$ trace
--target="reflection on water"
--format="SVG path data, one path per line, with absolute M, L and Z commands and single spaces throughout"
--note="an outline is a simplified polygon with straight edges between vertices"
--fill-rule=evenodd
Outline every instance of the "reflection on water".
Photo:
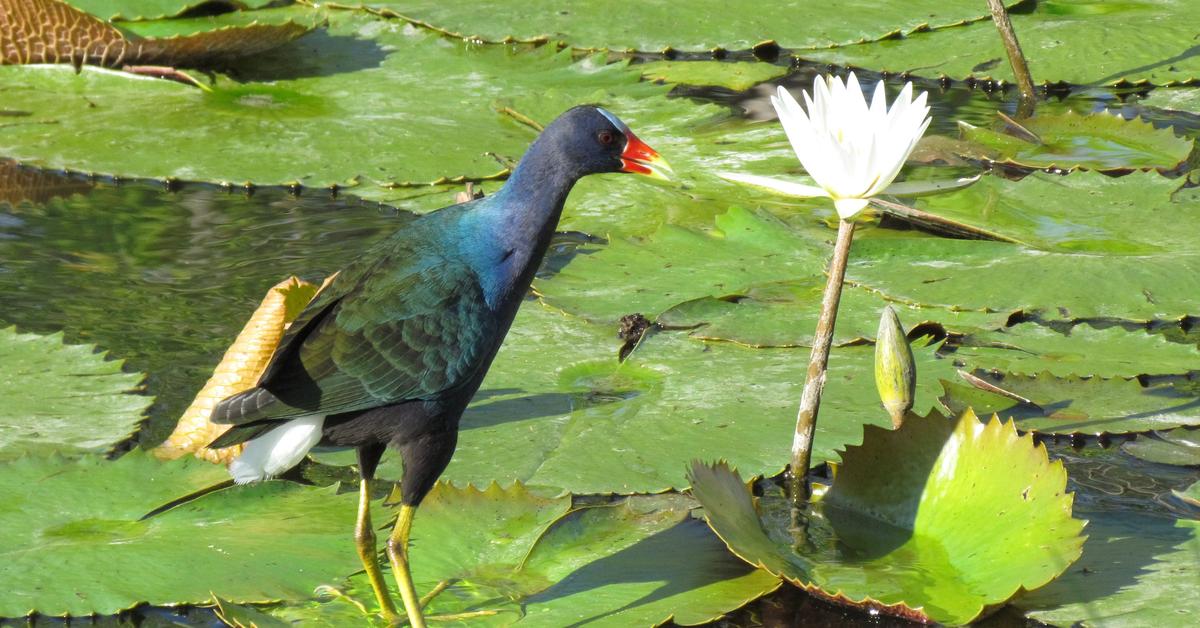
M 90 184 L 83 180 L 10 171 L 0 180 L 11 185 L 0 193 L 0 322 L 34 332 L 64 331 L 68 342 L 91 342 L 127 361 L 127 368 L 149 373 L 148 390 L 158 398 L 144 442 L 162 439 L 270 286 L 292 273 L 317 283 L 378 238 L 400 227 L 413 214 L 348 198 L 336 199 L 314 192 L 298 197 L 278 189 L 259 189 L 251 195 L 212 186 L 189 185 L 174 193 L 152 184 Z M 13 181 L 37 183 L 28 193 L 18 193 Z

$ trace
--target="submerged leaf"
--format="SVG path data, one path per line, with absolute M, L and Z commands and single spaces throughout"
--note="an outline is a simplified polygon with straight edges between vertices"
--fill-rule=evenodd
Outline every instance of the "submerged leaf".
M 1134 440 L 1123 443 L 1121 447 L 1122 452 L 1153 463 L 1186 466 L 1200 466 L 1200 431 L 1184 429 L 1177 429 L 1153 435 L 1142 435 Z
M 65 452 L 102 451 L 127 438 L 141 422 L 154 398 L 140 394 L 143 374 L 123 372 L 123 361 L 108 359 L 92 345 L 64 345 L 61 333 L 51 335 L 23 334 L 11 327 L 0 329 L 0 453 L 8 454 L 28 448 L 53 449 Z
M 1043 447 L 1034 445 L 1030 437 L 1019 437 L 1012 423 L 982 422 L 969 412 L 956 420 L 910 415 L 898 431 L 867 426 L 862 445 L 847 448 L 834 483 L 811 516 L 793 528 L 787 500 L 767 494 L 760 505 L 765 515 L 758 516 L 751 495 L 737 474 L 724 465 L 692 464 L 692 491 L 701 502 L 710 525 L 737 555 L 810 591 L 839 602 L 876 609 L 886 613 L 950 624 L 966 624 L 1021 591 L 1041 587 L 1061 573 L 1081 554 L 1083 522 L 1071 518 L 1071 495 L 1066 493 L 1066 475 L 1060 462 L 1050 463 Z

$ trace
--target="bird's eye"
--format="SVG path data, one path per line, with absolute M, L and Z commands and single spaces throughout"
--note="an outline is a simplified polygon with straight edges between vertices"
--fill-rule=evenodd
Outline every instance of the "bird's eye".
M 602 130 L 598 132 L 597 137 L 598 141 L 603 145 L 607 146 L 612 144 L 615 140 L 615 136 L 611 131 L 607 130 Z

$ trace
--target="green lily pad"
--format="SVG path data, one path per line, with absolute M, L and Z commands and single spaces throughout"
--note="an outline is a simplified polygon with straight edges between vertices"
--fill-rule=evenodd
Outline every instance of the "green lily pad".
M 809 279 L 757 285 L 737 294 L 718 297 L 703 297 L 678 304 L 660 314 L 654 322 L 670 328 L 694 329 L 688 334 L 698 339 L 728 341 L 756 348 L 811 346 L 826 278 L 821 275 Z M 843 288 L 834 339 L 836 345 L 855 344 L 874 341 L 881 309 L 888 303 L 881 295 L 853 286 Z M 1001 329 L 1010 315 L 1002 313 L 959 311 L 937 308 L 903 308 L 900 313 L 909 329 L 919 324 L 936 324 L 951 333 L 965 333 Z
M 744 91 L 757 84 L 785 76 L 789 72 L 787 67 L 758 62 L 684 61 L 655 61 L 638 66 L 643 76 L 649 79 L 689 85 L 722 87 L 736 91 Z
M 1200 255 L 1193 253 L 1167 253 L 1151 255 L 1112 255 L 1049 253 L 1007 243 L 899 237 L 856 242 L 848 265 L 847 282 L 881 292 L 890 299 L 932 306 L 997 312 L 1019 310 L 1038 315 L 1049 321 L 1105 318 L 1141 322 L 1160 320 L 1180 320 L 1198 310 L 1194 295 L 1200 293 Z
M 52 335 L 22 334 L 11 328 L 0 329 L 0 450 L 18 451 L 26 448 L 57 449 L 65 452 L 102 451 L 127 438 L 140 424 L 154 397 L 140 394 L 144 375 L 124 372 L 120 360 L 109 360 L 92 345 L 64 345 L 61 333 Z
M 315 585 L 332 582 L 360 568 L 352 540 L 356 495 L 278 482 L 222 490 L 143 521 L 139 517 L 171 499 L 227 479 L 224 468 L 191 459 L 164 463 L 139 450 L 112 462 L 94 456 L 75 460 L 27 457 L 5 464 L 0 499 L 11 507 L 0 512 L 0 549 L 7 557 L 0 569 L 7 590 L 0 602 L 0 616 L 113 614 L 141 603 L 165 605 L 206 603 L 214 595 L 236 602 L 257 602 L 308 596 Z
M 954 382 L 946 382 L 947 397 L 942 400 L 953 410 L 972 408 L 979 412 L 997 414 L 1005 419 L 1013 418 L 1020 430 L 1051 434 L 1080 434 L 1093 435 L 1139 433 L 1191 425 L 1200 425 L 1200 396 L 1169 383 L 1143 387 L 1137 380 L 1069 377 L 1060 378 L 1044 373 L 1037 376 L 1006 375 L 1002 377 L 980 374 L 986 381 L 1032 401 L 1037 407 Z
M 1191 626 L 1200 616 L 1200 603 L 1195 596 L 1196 584 L 1200 579 L 1200 521 L 1168 519 L 1130 511 L 1107 513 L 1100 510 L 1088 510 L 1082 514 L 1089 517 L 1088 540 L 1084 545 L 1082 557 L 1060 578 L 1043 588 L 1021 596 L 1013 603 L 1034 620 L 1056 626 Z
M 597 327 L 536 306 L 523 309 L 474 401 L 463 417 L 458 448 L 444 477 L 456 482 L 518 481 L 580 493 L 648 493 L 686 486 L 684 465 L 691 456 L 727 456 L 748 473 L 775 475 L 785 466 L 809 349 L 750 349 L 728 343 L 702 343 L 675 332 L 649 335 L 624 363 L 617 363 L 618 341 Z M 859 440 L 863 423 L 890 424 L 874 389 L 872 346 L 836 348 L 832 354 L 812 463 L 836 459 L 836 449 Z M 938 345 L 914 344 L 918 378 L 916 407 L 923 411 L 938 406 L 942 379 L 953 377 L 953 364 L 937 355 Z
M 725 465 L 692 464 L 693 493 L 705 508 L 705 517 L 719 536 L 743 559 L 819 595 L 845 603 L 921 620 L 950 624 L 966 624 L 1023 590 L 1037 589 L 1061 574 L 1081 554 L 1083 522 L 1071 517 L 1072 496 L 1066 492 L 1066 474 L 1059 462 L 1050 463 L 1044 449 L 1018 434 L 1012 423 L 981 422 L 970 412 L 956 420 L 910 415 L 898 431 L 867 426 L 861 446 L 847 447 L 834 484 L 799 531 L 790 531 L 789 502 L 770 493 L 760 501 L 763 517 L 757 515 L 752 496 L 738 474 Z
M 1152 435 L 1143 435 L 1134 440 L 1123 443 L 1120 449 L 1125 453 L 1150 462 L 1183 466 L 1200 466 L 1200 433 L 1192 430 L 1178 429 Z
M 1184 162 L 1192 150 L 1193 141 L 1179 137 L 1169 128 L 1157 129 L 1149 122 L 1135 118 L 1130 120 L 1103 111 L 1083 115 L 1069 111 L 1061 114 L 1044 114 L 1021 120 L 1021 125 L 1039 138 L 1040 142 L 1031 141 L 1003 129 L 999 131 L 960 122 L 961 139 L 966 140 L 972 148 L 967 156 L 1029 168 L 1083 169 L 1105 171 L 1152 170 L 1173 170 Z
M 968 337 L 953 355 L 971 367 L 1020 374 L 1050 373 L 1056 376 L 1093 375 L 1101 377 L 1184 374 L 1200 367 L 1200 352 L 1195 345 L 1171 341 L 1161 334 L 1153 334 L 1143 330 L 1129 331 L 1116 326 L 1098 329 L 1086 324 L 1075 325 L 1066 334 L 1034 323 L 1023 323 L 1000 331 L 978 333 Z
M 1034 11 L 1010 15 L 1034 80 L 1038 82 L 1102 85 L 1144 81 L 1158 85 L 1185 83 L 1200 76 L 1200 58 L 1191 53 L 1199 20 L 1190 0 L 1047 0 L 1038 2 Z M 1013 82 L 1011 68 L 996 28 L 990 20 L 971 23 L 961 27 L 916 33 L 904 37 L 802 54 L 806 60 L 936 77 L 994 79 Z
M 98 17 L 109 20 L 142 20 L 174 17 L 205 5 L 243 9 L 259 8 L 272 4 L 276 0 L 66 0 L 67 3 Z
M 534 287 L 547 303 L 592 321 L 615 321 L 623 315 L 636 312 L 652 317 L 679 303 L 702 297 L 735 294 L 757 283 L 808 276 L 822 268 L 829 253 L 820 251 L 817 245 L 769 215 L 735 207 L 716 219 L 716 232 L 702 233 L 666 224 L 646 243 L 614 239 L 596 253 L 577 257 L 550 280 L 537 282 Z M 682 259 L 701 261 L 703 266 L 679 263 Z
M 939 216 L 1000 233 L 1039 248 L 1062 251 L 1119 254 L 1144 254 L 1199 251 L 1200 242 L 1189 229 L 1179 229 L 1180 221 L 1198 206 L 1183 194 L 1177 194 L 1180 183 L 1151 172 L 1138 172 L 1117 178 L 1093 172 L 1076 172 L 1069 176 L 1035 173 L 1015 182 L 991 175 L 962 190 L 915 199 L 914 206 Z
M 777 578 L 748 567 L 731 555 L 705 525 L 688 514 L 695 502 L 679 495 L 641 496 L 615 503 L 571 509 L 571 497 L 540 498 L 519 485 L 504 490 L 493 484 L 489 489 L 459 488 L 439 483 L 420 508 L 414 522 L 411 561 L 416 588 L 423 593 L 443 580 L 452 583 L 427 606 L 427 615 L 483 611 L 495 614 L 473 619 L 472 625 L 562 626 L 583 624 L 605 626 L 657 625 L 670 620 L 681 626 L 707 623 L 780 586 Z M 331 624 L 361 623 L 363 619 L 355 608 L 341 600 L 272 609 L 272 613 L 291 622 Z M 345 593 L 374 609 L 373 597 L 364 576 L 356 575 Z
M 953 26 L 988 16 L 977 3 L 964 0 L 911 0 L 902 6 L 882 6 L 868 0 L 848 0 L 835 5 L 819 2 L 779 5 L 748 4 L 739 6 L 715 0 L 646 3 L 633 0 L 618 0 L 602 5 L 575 4 L 567 10 L 553 0 L 532 0 L 517 4 L 495 1 L 465 5 L 427 1 L 369 0 L 352 6 L 367 6 L 457 36 L 475 40 L 505 41 L 510 39 L 563 41 L 577 49 L 628 49 L 658 51 L 670 48 L 700 52 L 715 48 L 746 49 L 771 38 L 785 48 L 819 48 L 880 39 L 914 31 Z

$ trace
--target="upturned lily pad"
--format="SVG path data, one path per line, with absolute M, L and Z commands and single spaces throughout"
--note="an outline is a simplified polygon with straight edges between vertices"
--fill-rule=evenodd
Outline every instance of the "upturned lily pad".
M 20 459 L 5 465 L 0 500 L 15 507 L 0 512 L 0 551 L 7 557 L 0 569 L 6 591 L 0 602 L 0 616 L 113 614 L 141 603 L 165 605 L 206 603 L 214 594 L 233 602 L 257 602 L 308 596 L 316 585 L 334 582 L 361 567 L 352 540 L 356 495 L 280 482 L 222 490 L 142 521 L 142 515 L 174 498 L 227 479 L 225 469 L 192 459 L 163 463 L 136 450 L 114 462 L 93 456 L 71 461 L 58 457 Z
M 750 349 L 727 343 L 702 343 L 676 332 L 648 335 L 624 363 L 617 362 L 618 341 L 608 331 L 539 307 L 526 307 L 520 314 L 474 402 L 464 416 L 457 450 L 444 477 L 456 482 L 518 481 L 580 493 L 647 493 L 686 486 L 684 465 L 692 456 L 727 456 L 748 473 L 775 475 L 784 468 L 787 456 L 780 443 L 790 442 L 809 349 Z M 836 459 L 836 449 L 860 440 L 862 423 L 890 424 L 874 389 L 872 346 L 836 348 L 832 354 L 812 463 Z M 954 377 L 953 364 L 937 355 L 938 345 L 914 344 L 918 381 L 916 408 L 925 411 L 938 406 L 937 397 L 942 394 L 940 380 Z
M 0 0 L 0 11 L 12 17 L 0 23 L 0 41 L 5 41 L 0 64 L 30 64 L 53 63 L 87 64 L 118 68 L 136 64 L 199 67 L 261 52 L 287 43 L 308 32 L 312 27 L 289 21 L 277 24 L 265 24 L 254 21 L 226 26 L 219 29 L 160 38 L 136 36 L 58 0 Z
M 426 607 L 429 616 L 469 612 L 492 613 L 474 618 L 471 625 L 589 626 L 649 626 L 671 621 L 682 626 L 709 622 L 780 586 L 778 579 L 738 562 L 702 522 L 689 516 L 696 503 L 680 495 L 634 497 L 617 503 L 571 508 L 571 497 L 546 498 L 533 495 L 519 484 L 503 490 L 494 484 L 487 489 L 457 488 L 442 482 L 426 499 L 415 518 L 411 562 L 418 591 L 425 592 L 444 580 L 451 584 Z M 272 609 L 272 613 L 291 622 L 332 624 L 361 623 L 364 618 L 351 604 L 338 600 Z M 363 575 L 352 577 L 347 595 L 374 608 L 373 597 Z
M 1010 17 L 1035 82 L 1110 85 L 1126 82 L 1146 82 L 1158 85 L 1185 83 L 1200 77 L 1200 58 L 1191 51 L 1199 19 L 1190 0 L 1157 0 L 1153 2 L 1115 0 L 1039 0 L 1034 11 L 1015 13 Z M 1012 83 L 1013 77 L 1001 39 L 990 20 L 970 23 L 961 27 L 923 32 L 862 45 L 803 53 L 804 58 L 814 61 L 935 77 L 995 79 Z
M 1200 481 L 1199 481 L 1180 491 L 1174 491 L 1175 496 L 1184 501 L 1192 505 L 1200 507 Z
M 956 420 L 910 415 L 899 430 L 866 427 L 862 446 L 847 447 L 834 484 L 799 529 L 791 530 L 788 501 L 770 491 L 759 503 L 763 516 L 757 515 L 753 497 L 738 474 L 725 465 L 692 464 L 692 492 L 702 504 L 711 527 L 741 558 L 812 592 L 838 602 L 917 619 L 948 624 L 966 624 L 1021 591 L 1037 589 L 1056 577 L 1081 555 L 1083 522 L 1071 517 L 1072 496 L 1066 492 L 1066 474 L 1060 462 L 1049 462 L 1045 449 L 1018 435 L 1013 423 L 981 422 L 970 412 Z
M 1199 204 L 1179 193 L 1180 182 L 1149 171 L 1114 177 L 1092 172 L 1076 172 L 1068 176 L 1034 173 L 1016 182 L 992 175 L 963 190 L 916 199 L 913 204 L 922 210 L 976 227 L 1000 233 L 1042 249 L 1126 255 L 1200 251 L 1200 241 L 1191 230 L 1178 227 L 1191 219 Z
M 724 87 L 735 91 L 743 91 L 759 83 L 783 77 L 789 72 L 787 67 L 758 62 L 684 61 L 656 61 L 637 66 L 644 77 L 655 80 L 687 85 Z
M 1200 431 L 1183 429 L 1177 429 L 1151 435 L 1141 435 L 1137 439 L 1123 443 L 1120 449 L 1125 453 L 1150 462 L 1183 466 L 1200 466 Z
M 787 48 L 819 48 L 873 40 L 921 30 L 951 26 L 987 17 L 987 12 L 969 0 L 911 0 L 903 6 L 882 6 L 868 0 L 849 0 L 834 4 L 819 2 L 771 5 L 734 5 L 718 0 L 700 0 L 646 3 L 635 0 L 619 0 L 601 5 L 575 4 L 567 10 L 552 0 L 533 0 L 517 4 L 495 1 L 465 5 L 429 1 L 369 0 L 344 3 L 354 6 L 369 6 L 459 37 L 475 40 L 557 40 L 579 49 L 632 49 L 655 52 L 669 48 L 691 51 L 706 51 L 713 48 L 746 49 L 770 39 Z
M 1115 326 L 1099 329 L 1087 324 L 1074 325 L 1065 333 L 1034 323 L 1024 323 L 998 331 L 977 333 L 964 340 L 964 344 L 955 351 L 955 358 L 974 368 L 1021 374 L 1034 374 L 1045 372 L 1061 377 L 1070 375 L 1130 378 L 1141 375 L 1160 375 L 1185 374 L 1200 367 L 1200 352 L 1195 345 L 1171 341 L 1161 334 L 1150 333 L 1144 330 L 1128 330 Z
M 0 452 L 12 452 L 27 448 L 60 450 L 64 452 L 101 451 L 128 437 L 139 425 L 154 398 L 140 394 L 144 374 L 123 372 L 123 361 L 108 359 L 92 345 L 64 345 L 61 333 L 52 335 L 22 334 L 11 328 L 0 329 Z
M 1029 168 L 1081 169 L 1105 171 L 1152 170 L 1173 170 L 1186 161 L 1194 143 L 1189 139 L 1177 137 L 1170 128 L 1156 129 L 1152 123 L 1136 118 L 1127 121 L 1119 115 L 1105 112 L 1082 114 L 1069 111 L 1065 113 L 1036 115 L 1020 121 L 1025 130 L 1037 136 L 1037 141 L 1014 133 L 1003 123 L 997 123 L 998 130 L 959 122 L 961 137 L 971 147 L 966 156 Z
M 985 381 L 1029 400 L 1035 405 L 1021 403 L 1012 399 L 973 388 L 959 382 L 947 382 L 947 396 L 943 400 L 953 411 L 971 407 L 980 412 L 994 413 L 1006 419 L 1013 418 L 1020 430 L 1052 434 L 1081 434 L 1092 435 L 1138 433 L 1200 424 L 1200 396 L 1169 383 L 1143 387 L 1138 380 L 1070 377 L 1059 378 L 1047 373 L 1034 376 L 1007 375 L 1002 377 L 980 373 Z

